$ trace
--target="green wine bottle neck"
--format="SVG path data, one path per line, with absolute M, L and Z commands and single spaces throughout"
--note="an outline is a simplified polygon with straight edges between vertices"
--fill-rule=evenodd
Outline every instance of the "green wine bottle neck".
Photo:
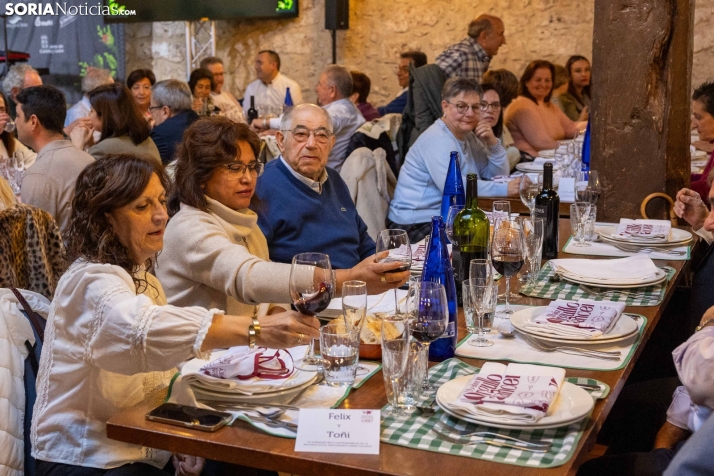
M 478 178 L 473 174 L 469 174 L 467 178 L 466 201 L 466 208 L 474 209 L 478 207 Z

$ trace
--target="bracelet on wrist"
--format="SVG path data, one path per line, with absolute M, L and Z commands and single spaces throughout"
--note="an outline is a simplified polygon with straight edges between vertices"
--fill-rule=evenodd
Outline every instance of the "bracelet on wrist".
M 496 144 L 489 146 L 487 145 L 488 150 L 493 153 L 498 152 L 501 148 L 501 142 L 498 138 Z

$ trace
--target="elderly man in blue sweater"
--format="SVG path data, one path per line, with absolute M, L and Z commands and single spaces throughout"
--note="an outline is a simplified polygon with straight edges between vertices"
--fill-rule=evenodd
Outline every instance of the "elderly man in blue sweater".
M 271 261 L 290 263 L 294 255 L 303 252 L 321 252 L 329 255 L 334 269 L 352 269 L 352 279 L 359 279 L 367 282 L 370 293 L 393 288 L 396 283 L 405 283 L 410 272 L 384 273 L 399 267 L 398 263 L 377 263 L 375 257 L 375 243 L 368 234 L 366 225 L 358 214 L 345 183 L 336 171 L 326 166 L 329 155 L 335 141 L 330 117 L 323 108 L 312 104 L 304 104 L 295 107 L 283 115 L 276 139 L 282 155 L 265 166 L 264 173 L 258 181 L 251 207 L 258 215 L 258 224 L 267 240 Z

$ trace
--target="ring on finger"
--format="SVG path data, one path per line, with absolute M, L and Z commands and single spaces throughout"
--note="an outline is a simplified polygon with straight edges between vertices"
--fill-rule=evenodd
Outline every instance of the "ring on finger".
M 299 333 L 298 344 L 302 344 L 304 338 L 304 334 L 303 333 Z

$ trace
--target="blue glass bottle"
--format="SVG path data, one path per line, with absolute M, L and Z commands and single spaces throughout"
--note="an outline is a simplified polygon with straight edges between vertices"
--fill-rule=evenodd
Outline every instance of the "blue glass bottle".
M 588 122 L 583 142 L 582 154 L 581 156 L 582 160 L 581 171 L 590 171 L 591 146 L 591 121 Z
M 449 257 L 444 220 L 439 216 L 433 216 L 432 221 L 431 236 L 423 269 L 422 280 L 441 283 L 445 288 L 448 304 L 448 312 L 449 316 L 446 330 L 440 338 L 430 344 L 429 355 L 429 360 L 439 362 L 454 357 L 457 340 L 457 307 L 456 290 L 453 269 Z
M 293 107 L 293 101 L 291 95 L 289 86 L 288 88 L 287 86 L 286 91 L 285 99 L 283 107 L 283 113 L 287 112 L 289 109 Z
M 441 210 L 441 216 L 443 220 L 446 220 L 449 210 L 452 205 L 465 205 L 465 191 L 458 158 L 458 152 L 452 151 L 450 154 L 450 162 L 444 186 Z

